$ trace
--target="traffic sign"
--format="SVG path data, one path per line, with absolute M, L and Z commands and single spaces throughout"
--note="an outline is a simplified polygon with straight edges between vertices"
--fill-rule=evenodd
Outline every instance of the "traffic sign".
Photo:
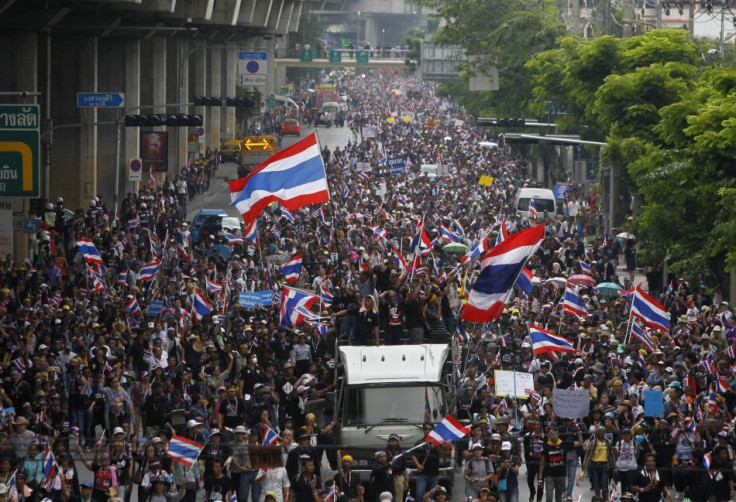
M 353 42 L 349 39 L 342 39 L 341 42 L 342 47 L 348 48 L 351 44 Z
M 39 105 L 0 105 L 0 197 L 39 197 L 40 191 L 40 118 Z
M 300 54 L 300 58 L 301 62 L 312 62 L 313 60 L 313 50 L 311 49 L 302 49 Z
M 245 142 L 245 146 L 247 150 L 255 150 L 257 147 L 263 150 L 267 150 L 270 146 L 270 144 L 267 140 L 263 139 L 263 140 L 254 141 L 248 138 Z
M 332 62 L 337 62 L 337 63 L 341 62 L 341 52 L 336 50 L 331 50 L 329 53 L 329 61 Z
M 28 234 L 37 234 L 40 230 L 40 219 L 24 219 L 23 231 Z
M 77 108 L 120 108 L 125 106 L 125 94 L 121 92 L 79 92 L 77 95 Z
M 137 158 L 132 158 L 129 162 L 129 172 L 128 181 L 142 181 L 142 163 L 141 159 Z
M 239 51 L 238 55 L 237 70 L 238 84 L 245 86 L 267 86 L 268 61 L 268 52 L 264 51 Z
M 360 63 L 368 63 L 369 61 L 369 52 L 367 51 L 357 51 L 356 55 L 357 57 L 357 62 Z

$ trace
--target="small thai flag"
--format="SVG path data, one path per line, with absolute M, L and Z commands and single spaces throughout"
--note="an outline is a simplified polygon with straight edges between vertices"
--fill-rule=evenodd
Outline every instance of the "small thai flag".
M 592 274 L 591 265 L 582 260 L 580 260 L 579 263 L 583 274 L 591 275 Z
M 696 431 L 696 423 L 694 419 L 690 417 L 686 419 L 685 424 L 685 430 L 692 432 Z
M 206 285 L 207 291 L 211 294 L 213 294 L 218 293 L 222 291 L 223 287 L 222 283 L 218 283 L 212 280 L 211 281 L 209 277 L 206 277 Z
M 118 285 L 124 285 L 128 282 L 127 281 L 128 270 L 123 270 L 119 272 L 117 282 Z
M 140 226 L 140 222 L 138 216 L 136 215 L 135 217 L 131 218 L 128 219 L 128 224 L 130 228 L 136 228 Z
M 235 234 L 225 231 L 224 232 L 224 236 L 227 240 L 229 245 L 230 244 L 241 244 L 245 241 L 242 240 L 244 239 L 239 237 Z
M 296 220 L 292 213 L 287 210 L 287 209 L 282 207 L 281 210 L 281 218 L 286 220 L 292 223 L 296 223 Z
M 46 413 L 47 412 L 43 411 L 36 414 L 35 415 L 35 423 L 38 424 L 46 421 Z
M 728 384 L 725 379 L 721 376 L 720 372 L 716 372 L 716 384 L 717 392 L 722 393 L 726 393 L 728 390 Z
M 342 192 L 342 198 L 345 199 L 349 197 L 350 193 L 349 187 L 345 186 Z
M 736 359 L 736 350 L 733 345 L 732 345 L 728 347 L 727 351 L 727 355 L 731 360 Z
M 27 367 L 27 366 L 22 359 L 23 358 L 18 358 L 11 361 L 11 363 L 15 369 L 16 369 L 22 373 L 26 371 Z
M 70 432 L 76 437 L 78 437 L 80 432 L 80 428 L 77 426 L 75 425 L 70 427 Z
M 341 172 L 341 175 L 344 176 L 348 176 L 350 173 L 350 169 L 349 165 L 345 165 L 347 166 L 344 166 Z
M 641 416 L 635 421 L 634 426 L 635 427 L 643 427 L 647 424 L 646 423 L 644 416 Z
M 328 493 L 325 497 L 324 502 L 335 502 L 336 500 L 336 486 L 334 483 L 330 488 L 329 492 Z
M 138 303 L 136 298 L 132 298 L 127 304 L 126 307 L 130 312 L 133 315 L 137 313 L 141 314 L 141 309 Z
M 282 438 L 274 430 L 269 427 L 267 427 L 261 443 L 264 446 L 273 446 L 277 444 Z
M 370 178 L 368 174 L 366 172 L 362 171 L 357 174 L 358 178 L 362 180 L 367 180 Z

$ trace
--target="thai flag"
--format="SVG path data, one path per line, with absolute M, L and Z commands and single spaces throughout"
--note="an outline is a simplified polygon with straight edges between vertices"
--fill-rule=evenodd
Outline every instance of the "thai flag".
M 437 445 L 446 443 L 461 439 L 468 435 L 470 432 L 470 428 L 462 425 L 458 420 L 449 415 L 444 419 L 426 436 L 425 440 Z
M 101 256 L 91 240 L 84 238 L 82 239 L 77 239 L 76 244 L 78 248 L 78 252 L 83 256 L 86 262 L 91 263 L 103 263 L 103 260 Z
M 685 421 L 685 430 L 690 432 L 694 432 L 696 429 L 696 422 L 692 417 L 688 417 Z
M 143 281 L 147 281 L 155 278 L 158 274 L 161 264 L 161 260 L 157 259 L 153 261 L 144 265 L 140 268 L 139 275 L 139 280 Z
M 310 321 L 306 320 L 305 322 L 312 327 L 317 329 L 320 334 L 323 338 L 326 337 L 327 332 L 330 328 L 331 326 L 327 324 L 325 324 L 315 321 Z
M 382 150 L 381 155 L 378 162 L 379 165 L 383 166 L 387 164 L 387 156 L 385 150 Z
M 531 400 L 537 401 L 537 402 L 541 401 L 541 395 L 536 391 L 533 390 L 528 392 L 528 398 Z
M 457 324 L 458 342 L 461 344 L 467 344 L 470 338 L 462 322 L 461 322 Z
M 46 421 L 47 418 L 45 410 L 40 412 L 34 415 L 36 425 L 37 424 L 42 423 Z
M 635 421 L 634 426 L 635 427 L 643 427 L 647 424 L 646 423 L 644 416 L 641 416 Z
M 336 500 L 336 485 L 333 483 L 324 499 L 324 502 L 335 502 Z
M 407 268 L 407 263 L 400 251 L 395 245 L 393 248 L 393 259 L 395 264 L 399 267 L 402 272 L 406 272 Z
M 322 304 L 326 307 L 330 307 L 334 301 L 334 297 L 324 283 L 320 287 L 320 295 Z
M 241 180 L 230 181 L 232 204 L 238 209 L 246 222 L 253 221 L 271 203 L 275 201 L 291 211 L 308 205 L 324 203 L 330 200 L 329 190 L 323 160 L 315 132 L 297 143 L 278 152 L 261 164 L 245 178 Z M 241 191 L 234 196 L 232 193 L 242 186 Z
M 411 200 L 409 196 L 405 194 L 401 194 L 397 197 L 400 202 L 404 202 L 405 203 L 410 201 Z
M 173 435 L 169 443 L 169 449 L 167 455 L 170 458 L 174 461 L 190 467 L 195 463 L 204 446 L 181 436 Z
M 535 355 L 543 354 L 551 352 L 565 352 L 570 353 L 575 352 L 575 348 L 570 340 L 543 329 L 537 326 L 530 325 L 529 330 L 533 351 Z
M 296 223 L 296 220 L 292 213 L 287 210 L 287 209 L 282 207 L 281 210 L 281 218 L 286 220 L 292 223 Z
M 157 183 L 157 180 L 154 169 L 150 168 L 149 171 L 149 179 L 148 184 L 149 188 L 155 188 Z
M 77 437 L 79 436 L 80 430 L 79 426 L 75 425 L 70 427 L 70 430 L 75 437 Z
M 711 415 L 717 412 L 718 410 L 718 406 L 716 398 L 716 394 L 714 388 L 711 386 L 709 390 L 708 403 L 708 410 Z
M 721 393 L 725 393 L 728 391 L 728 387 L 729 387 L 727 382 L 717 370 L 716 372 L 716 388 L 717 392 Z
M 299 254 L 293 257 L 289 260 L 284 263 L 281 267 L 281 272 L 285 280 L 289 283 L 293 283 L 298 282 L 301 273 L 302 267 L 302 261 L 303 255 Z
M 366 172 L 362 171 L 360 171 L 357 175 L 357 177 L 361 180 L 368 180 L 370 177 Z
M 461 260 L 461 263 L 465 264 L 467 262 L 485 254 L 489 247 L 489 241 L 488 236 L 486 236 L 468 250 Z
M 461 224 L 459 220 L 455 219 L 453 222 L 457 231 L 457 235 L 464 236 L 465 234 L 465 230 L 462 224 Z
M 149 231 L 149 240 L 151 253 L 154 258 L 158 257 L 159 253 L 158 241 L 156 233 L 155 228 Z
M 371 230 L 373 234 L 374 239 L 378 241 L 382 240 L 380 239 L 385 239 L 387 235 L 387 231 L 379 226 L 375 225 L 377 226 L 371 226 L 369 227 Z
M 458 243 L 462 241 L 461 237 L 453 232 L 445 225 L 441 223 L 441 237 L 444 242 L 449 242 Z
M 513 288 L 527 261 L 540 247 L 545 235 L 545 225 L 539 225 L 515 234 L 501 244 L 488 251 L 481 261 L 481 270 L 469 296 L 468 302 L 463 310 L 462 319 L 473 322 L 489 322 L 499 318 L 512 292 Z
M 136 298 L 134 296 L 126 305 L 126 307 L 132 315 L 138 313 L 138 314 L 142 313 L 141 309 L 138 303 Z
M 103 292 L 107 290 L 103 276 L 96 272 L 91 268 L 88 268 L 88 274 L 93 286 L 94 291 Z M 81 289 L 80 294 L 81 296 Z
M 582 302 L 579 296 L 570 284 L 568 284 L 565 291 L 563 306 L 563 312 L 569 315 L 579 317 L 584 317 L 588 314 L 586 306 Z
M 528 211 L 530 215 L 530 218 L 537 219 L 539 218 L 538 213 L 536 207 L 535 198 L 531 197 L 529 202 Z
M 258 237 L 258 225 L 256 220 L 255 220 L 249 224 L 246 229 L 243 235 L 244 239 L 251 242 L 256 241 Z
M 587 263 L 581 259 L 579 262 L 581 269 L 583 274 L 592 275 L 591 265 Z
M 643 343 L 649 353 L 653 352 L 655 349 L 654 343 L 646 332 L 636 319 L 632 319 L 631 335 Z
M 50 448 L 47 447 L 44 452 L 43 459 L 43 467 L 44 479 L 41 485 L 45 490 L 51 490 L 53 487 L 56 475 L 57 475 L 57 466 L 54 455 Z
M 138 217 L 137 215 L 133 217 L 128 219 L 128 221 L 127 221 L 130 228 L 136 228 L 140 226 L 140 222 Z
M 417 231 L 411 243 L 412 265 L 415 268 L 419 266 L 421 256 L 428 255 L 432 248 L 431 242 L 425 230 L 424 223 L 422 219 L 418 226 Z
M 669 331 L 670 314 L 665 310 L 663 306 L 652 297 L 641 289 L 641 285 L 637 285 L 633 299 L 631 310 L 632 314 L 641 319 L 644 323 L 652 328 L 665 332 Z
M 711 453 L 708 453 L 703 456 L 703 465 L 709 472 L 711 471 L 712 455 Z
M 200 321 L 214 310 L 212 306 L 198 289 L 195 289 L 195 295 L 193 304 L 194 316 L 195 320 Z
M 727 350 L 727 355 L 731 360 L 736 359 L 736 350 L 733 345 L 730 345 Z
M 475 164 L 477 165 L 475 166 L 481 166 L 485 161 L 484 155 L 482 153 L 476 160 Z
M 348 176 L 350 173 L 350 169 L 349 165 L 345 165 L 341 171 L 341 175 L 344 176 Z
M 347 199 L 349 197 L 350 193 L 350 191 L 347 185 L 343 187 L 342 196 L 343 199 Z
M 713 374 L 716 372 L 713 360 L 712 354 L 710 354 L 707 358 L 702 361 L 703 366 L 706 374 Z
M 628 290 L 619 290 L 618 294 L 619 293 L 620 297 L 628 300 L 633 298 L 635 291 L 635 287 L 634 289 L 633 287 Z
M 296 289 L 285 286 L 282 291 L 280 307 L 280 323 L 281 327 L 287 327 L 292 324 L 297 325 L 303 321 L 305 316 L 297 311 L 298 308 L 304 308 L 308 310 L 315 304 L 319 302 L 319 297 Z
M 128 270 L 123 270 L 119 272 L 117 280 L 117 284 L 120 285 L 124 285 L 128 282 L 127 281 Z
M 209 277 L 206 277 L 206 288 L 209 294 L 215 294 L 221 292 L 223 288 L 223 284 L 210 279 Z
M 526 293 L 529 294 L 532 292 L 534 286 L 533 279 L 533 274 L 528 268 L 524 267 L 521 274 L 520 274 L 516 284 Z
M 320 219 L 323 223 L 325 222 L 325 218 L 324 211 L 323 207 L 318 208 L 320 209 L 314 211 L 312 214 L 312 216 Z
M 243 244 L 244 240 L 235 234 L 225 231 L 223 231 L 224 235 L 228 242 L 228 244 Z
M 180 256 L 183 260 L 188 261 L 189 259 L 186 249 L 182 232 L 178 230 L 176 234 L 177 246 L 177 251 Z
M 13 360 L 12 359 L 11 363 L 15 369 L 22 373 L 26 371 L 27 367 L 22 358 L 17 358 Z
M 282 438 L 274 430 L 267 426 L 264 434 L 262 440 L 261 445 L 266 446 L 273 446 L 277 444 Z

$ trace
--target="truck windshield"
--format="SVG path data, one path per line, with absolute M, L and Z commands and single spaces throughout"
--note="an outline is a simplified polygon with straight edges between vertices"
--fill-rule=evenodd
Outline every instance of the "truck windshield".
M 535 208 L 540 214 L 545 211 L 554 215 L 556 210 L 554 200 L 535 197 Z M 528 211 L 530 198 L 519 198 L 518 205 L 517 209 L 521 211 Z
M 376 425 L 401 421 L 407 423 L 420 424 L 428 420 L 435 422 L 445 416 L 447 411 L 444 402 L 444 394 L 440 386 L 426 385 L 412 386 L 368 387 L 349 388 L 346 397 L 344 423 L 352 425 Z

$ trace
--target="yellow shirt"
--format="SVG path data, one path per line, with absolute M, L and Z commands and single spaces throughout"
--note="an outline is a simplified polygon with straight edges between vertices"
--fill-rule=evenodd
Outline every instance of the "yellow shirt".
M 607 462 L 608 458 L 608 446 L 606 442 L 598 442 L 596 439 L 596 444 L 592 459 L 592 462 Z

